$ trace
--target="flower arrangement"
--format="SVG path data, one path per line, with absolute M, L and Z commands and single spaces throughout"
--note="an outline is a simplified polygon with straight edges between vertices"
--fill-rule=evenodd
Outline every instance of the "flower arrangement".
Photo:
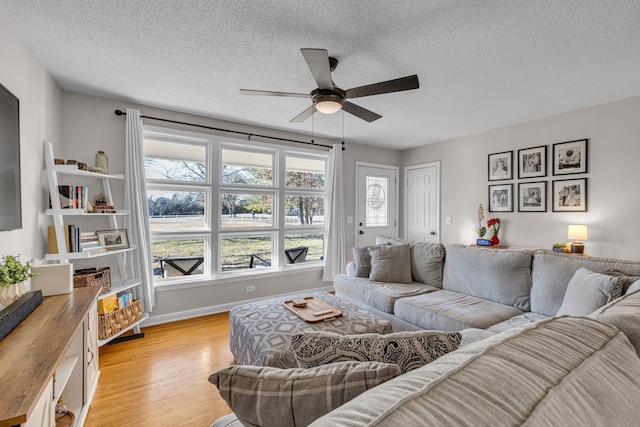
M 492 218 L 487 221 L 487 227 L 493 228 L 492 229 L 492 233 L 493 235 L 490 240 L 492 245 L 499 245 L 499 240 L 498 235 L 500 228 L 501 222 L 499 218 Z
M 492 218 L 487 221 L 487 226 L 492 228 L 492 232 L 493 236 L 497 236 L 499 232 L 501 222 L 499 218 Z
M 31 277 L 35 276 L 35 273 L 31 273 L 31 266 L 30 262 L 23 263 L 19 260 L 19 256 L 8 255 L 4 257 L 1 264 L 0 262 L 0 286 L 4 287 L 13 284 L 22 282 Z
M 477 234 L 479 238 L 483 238 L 487 231 L 486 227 L 482 226 L 482 221 L 483 221 L 485 217 L 485 213 L 482 204 L 480 204 L 477 213 L 478 227 L 474 228 L 474 230 Z

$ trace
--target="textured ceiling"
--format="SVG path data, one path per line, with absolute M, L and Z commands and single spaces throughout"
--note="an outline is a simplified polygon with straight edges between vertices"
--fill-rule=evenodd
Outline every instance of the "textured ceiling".
M 640 94 L 640 0 L 430 0 L 281 1 L 137 0 L 0 0 L 0 10 L 5 12 L 61 87 L 68 91 L 98 95 L 214 117 L 310 134 L 312 121 L 290 125 L 289 120 L 311 104 L 308 99 L 240 96 L 240 88 L 308 93 L 316 87 L 299 48 L 324 48 L 341 61 L 333 76 L 338 87 L 349 88 L 414 74 L 419 76 L 421 89 L 356 99 L 355 103 L 383 115 L 382 119 L 369 124 L 345 113 L 344 118 L 344 140 L 399 149 L 408 148 Z M 342 138 L 343 114 L 330 116 L 315 114 L 312 129 L 318 135 Z

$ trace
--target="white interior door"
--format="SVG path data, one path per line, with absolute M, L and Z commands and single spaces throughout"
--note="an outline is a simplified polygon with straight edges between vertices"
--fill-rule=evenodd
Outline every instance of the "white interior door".
M 404 236 L 408 239 L 423 242 L 440 243 L 439 232 L 439 163 L 430 163 L 405 168 L 405 231 Z
M 356 227 L 356 246 L 375 245 L 375 236 L 380 235 L 392 237 L 397 237 L 397 175 L 398 171 L 397 167 L 361 163 L 357 163 L 357 191 L 356 216 L 357 220 Z

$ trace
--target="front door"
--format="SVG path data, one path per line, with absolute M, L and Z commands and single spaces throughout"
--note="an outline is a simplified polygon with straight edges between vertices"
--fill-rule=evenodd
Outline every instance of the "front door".
M 440 243 L 439 232 L 439 162 L 405 167 L 405 231 L 404 235 L 407 239 L 421 242 Z
M 356 163 L 357 168 L 356 241 L 356 246 L 366 246 L 375 244 L 375 236 L 397 237 L 397 167 L 362 163 Z

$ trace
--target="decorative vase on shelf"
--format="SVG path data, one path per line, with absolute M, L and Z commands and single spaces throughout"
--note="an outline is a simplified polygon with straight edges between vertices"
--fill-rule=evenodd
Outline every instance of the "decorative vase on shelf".
M 491 244 L 492 246 L 496 246 L 499 245 L 500 241 L 497 235 L 497 233 L 490 238 Z
M 21 296 L 27 292 L 26 282 L 22 281 L 24 282 L 15 283 L 5 286 L 0 286 L 0 302 L 3 306 L 7 307 Z

